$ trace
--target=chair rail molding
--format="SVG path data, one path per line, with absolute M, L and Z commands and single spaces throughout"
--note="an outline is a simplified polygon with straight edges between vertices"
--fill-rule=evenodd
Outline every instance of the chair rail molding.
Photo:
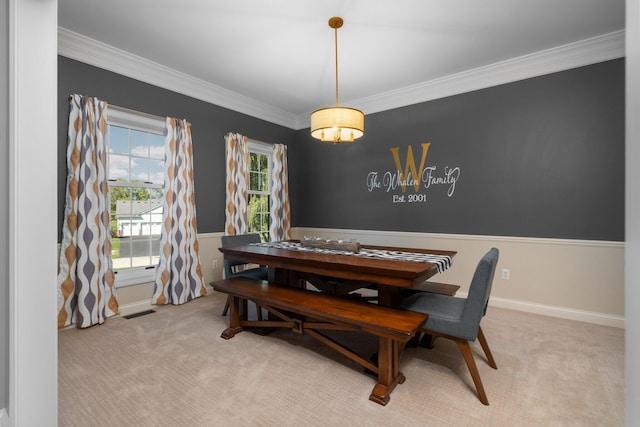
M 362 244 L 383 244 L 408 247 L 427 247 L 459 251 L 454 260 L 454 265 L 437 280 L 460 285 L 459 296 L 465 297 L 478 254 L 492 246 L 501 247 L 501 260 L 498 268 L 510 268 L 511 276 L 509 281 L 502 280 L 497 272 L 489 306 L 625 329 L 624 309 L 617 307 L 624 304 L 623 267 L 625 247 L 625 242 L 490 236 L 336 229 L 292 227 L 292 238 L 301 238 L 307 234 L 327 238 L 355 239 Z M 213 292 L 208 283 L 222 278 L 222 255 L 218 250 L 223 232 L 198 233 L 201 262 L 208 292 Z M 568 268 L 557 265 L 542 269 L 536 266 L 536 262 L 517 261 L 549 252 L 552 259 L 560 253 L 559 265 L 568 262 L 574 263 Z M 150 307 L 148 297 L 143 300 L 124 300 L 120 310 L 127 313 L 145 310 Z M 598 267 L 593 259 L 600 260 L 611 267 L 608 272 Z M 218 260 L 217 269 L 212 268 L 212 260 Z M 591 275 L 597 276 L 589 283 L 585 283 Z M 530 288 L 535 288 L 537 293 L 532 295 Z M 558 298 L 557 293 L 564 295 L 564 299 Z M 582 270 L 578 274 L 573 270 Z
M 500 248 L 500 259 L 489 304 L 496 307 L 620 328 L 625 328 L 624 301 L 624 264 L 625 242 L 472 235 L 336 229 L 293 227 L 292 238 L 300 238 L 305 235 L 348 240 L 353 239 L 362 244 L 417 247 L 457 251 L 452 267 L 438 277 L 435 281 L 461 285 L 458 296 L 465 296 L 477 261 L 488 248 L 494 246 Z M 509 278 L 503 279 L 500 273 L 502 268 L 510 270 Z

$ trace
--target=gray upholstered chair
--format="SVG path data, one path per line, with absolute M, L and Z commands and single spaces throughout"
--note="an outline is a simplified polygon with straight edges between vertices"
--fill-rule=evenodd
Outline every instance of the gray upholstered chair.
M 479 262 L 471 282 L 467 298 L 459 298 L 431 293 L 421 292 L 410 296 L 403 300 L 400 306 L 405 309 L 428 314 L 428 318 L 423 324 L 421 330 L 426 334 L 436 337 L 443 337 L 454 341 L 460 349 L 470 372 L 480 400 L 485 405 L 489 405 L 469 343 L 477 338 L 481 345 L 487 358 L 487 362 L 492 368 L 497 369 L 496 365 L 480 325 L 481 320 L 486 312 L 499 253 L 498 249 L 492 248 Z
M 241 261 L 232 261 L 225 258 L 223 261 L 225 278 L 240 276 L 263 280 L 267 280 L 268 271 L 268 267 L 264 266 L 249 268 L 247 264 Z M 255 243 L 260 243 L 261 241 L 259 234 L 250 234 L 221 236 L 221 247 L 227 247 L 241 246 Z M 227 314 L 229 307 L 229 298 L 228 298 L 222 313 L 223 316 Z M 258 319 L 262 319 L 262 313 L 260 308 L 256 306 L 256 312 Z

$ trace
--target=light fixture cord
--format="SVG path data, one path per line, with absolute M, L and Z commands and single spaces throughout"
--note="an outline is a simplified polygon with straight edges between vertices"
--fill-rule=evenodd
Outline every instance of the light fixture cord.
M 336 89 L 335 87 L 336 93 L 336 107 L 339 105 L 338 100 L 338 28 L 334 28 L 335 35 L 334 40 L 335 38 L 335 61 Z

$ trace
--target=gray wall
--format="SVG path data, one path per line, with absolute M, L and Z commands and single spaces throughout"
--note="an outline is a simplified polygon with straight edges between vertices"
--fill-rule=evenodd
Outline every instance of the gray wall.
M 58 191 L 60 227 L 64 217 L 64 203 L 66 179 L 66 151 L 69 109 L 69 94 L 77 93 L 98 98 L 112 104 L 164 117 L 168 116 L 187 119 L 191 124 L 194 158 L 196 206 L 198 217 L 198 232 L 223 232 L 225 219 L 225 164 L 224 135 L 229 132 L 237 132 L 252 138 L 267 142 L 289 144 L 295 139 L 296 131 L 217 106 L 95 67 L 63 57 L 58 58 L 58 133 Z
M 231 130 L 261 140 L 288 144 L 292 217 L 292 226 L 466 234 L 622 241 L 624 237 L 624 59 L 619 59 L 365 116 L 365 136 L 352 144 L 327 144 L 311 139 L 308 129 L 292 130 L 63 57 L 59 57 L 59 157 L 59 217 L 62 222 L 66 175 L 65 155 L 70 93 L 88 94 L 116 105 L 159 115 L 185 118 L 192 123 L 199 232 L 219 232 L 224 230 L 224 135 Z M 396 169 L 391 149 L 397 147 L 401 167 L 405 169 L 408 146 L 413 148 L 416 167 L 420 165 L 422 145 L 431 142 L 424 167 L 436 167 L 433 176 L 443 178 L 445 168 L 460 168 L 452 195 L 450 183 L 405 190 L 367 189 L 367 176 L 377 171 L 380 183 L 385 173 Z
M 365 136 L 354 143 L 334 144 L 321 143 L 311 138 L 307 129 L 298 132 L 296 142 L 289 147 L 290 186 L 293 226 L 397 231 L 624 241 L 624 59 L 619 59 L 369 115 L 365 119 Z M 397 146 L 403 170 L 408 146 L 413 146 L 416 168 L 420 165 L 421 143 L 431 142 L 424 166 L 436 166 L 435 174 L 444 177 L 443 169 L 459 167 L 460 173 L 452 196 L 447 194 L 451 184 L 433 185 L 429 188 L 388 191 L 383 187 L 369 192 L 366 177 L 372 172 L 395 171 L 395 162 L 390 149 Z
M 8 90 L 9 85 L 8 66 L 8 41 L 9 37 L 8 20 L 8 0 L 1 0 L 0 5 L 0 34 L 2 34 L 0 46 L 0 127 L 2 134 L 0 142 L 0 200 L 6 202 L 0 204 L 0 409 L 6 408 L 8 411 L 9 399 L 9 296 L 8 250 L 9 244 L 9 209 L 7 201 L 9 196 L 9 178 L 8 171 L 9 167 L 8 156 L 9 146 L 8 113 L 9 109 Z

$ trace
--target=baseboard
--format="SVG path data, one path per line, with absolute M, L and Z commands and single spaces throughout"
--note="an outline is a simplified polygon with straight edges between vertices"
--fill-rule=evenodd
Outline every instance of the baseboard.
M 510 309 L 525 312 L 572 320 L 580 321 L 600 325 L 625 329 L 625 318 L 622 316 L 618 316 L 594 312 L 551 306 L 501 298 L 494 298 L 492 297 L 489 304 L 491 306 Z
M 620 328 L 625 329 L 625 317 L 593 312 L 591 312 L 541 304 L 532 303 L 497 297 L 490 297 L 489 306 L 542 315 L 590 323 L 605 326 Z M 459 292 L 455 295 L 466 299 L 467 294 L 464 292 Z
M 5 409 L 3 408 L 4 409 L 0 409 L 0 427 L 9 427 L 9 421 L 7 413 Z

